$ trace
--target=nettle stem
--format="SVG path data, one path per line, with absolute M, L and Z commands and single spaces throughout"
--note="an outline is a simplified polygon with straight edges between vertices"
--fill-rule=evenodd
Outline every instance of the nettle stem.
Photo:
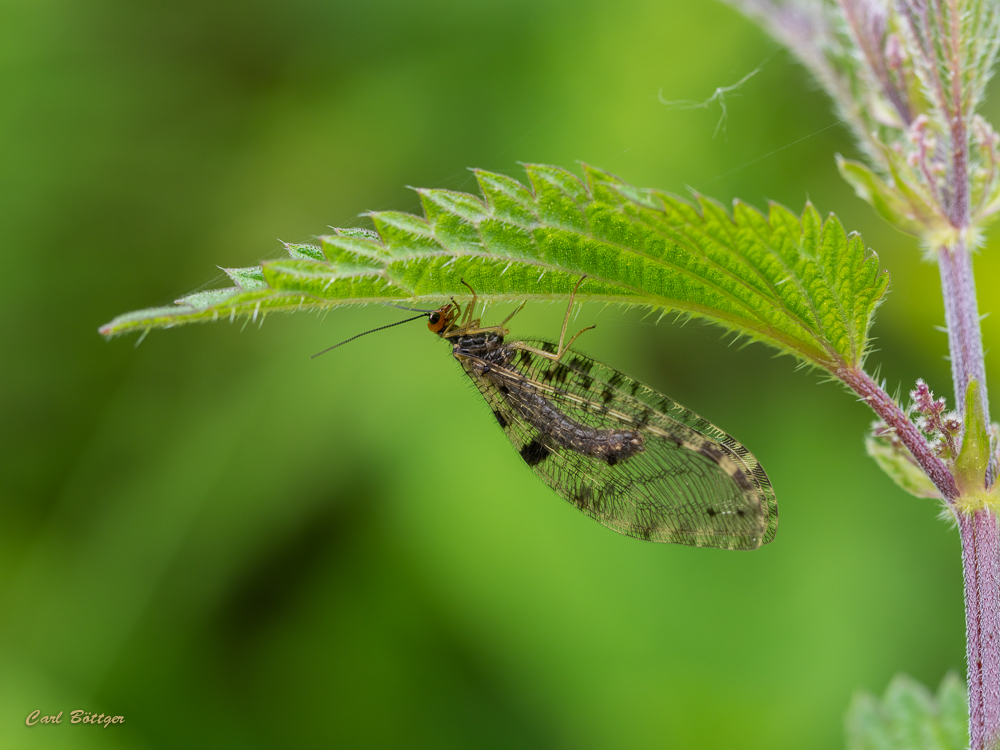
M 972 750 L 984 750 L 995 747 L 1000 734 L 1000 597 L 997 592 L 1000 578 L 1000 537 L 995 516 L 989 509 L 982 509 L 971 515 L 962 513 L 958 515 L 958 525 L 961 534 L 966 606 L 970 741 Z
M 968 241 L 970 222 L 969 144 L 966 112 L 962 105 L 961 79 L 955 62 L 951 97 L 950 130 L 951 139 L 950 202 L 948 213 L 959 237 L 951 245 L 940 248 L 938 255 L 956 403 L 960 409 L 979 409 L 980 415 L 963 414 L 966 426 L 978 420 L 980 424 L 990 425 L 984 355 L 971 252 Z M 988 506 L 970 513 L 957 513 L 962 546 L 967 635 L 967 668 L 970 741 L 972 750 L 995 748 L 1000 738 L 1000 532 L 995 514 Z M 966 405 L 967 388 L 972 381 L 977 382 L 979 399 Z
M 994 513 L 987 507 L 971 515 L 959 513 L 965 592 L 967 636 L 967 656 L 971 749 L 976 750 L 995 747 L 1000 735 L 1000 533 Z M 962 405 L 969 382 L 976 381 L 982 398 L 970 408 L 980 408 L 982 423 L 990 424 L 983 349 L 971 253 L 963 236 L 950 247 L 944 247 L 938 252 L 956 402 Z M 965 421 L 969 425 L 971 415 L 965 414 Z
M 938 255 L 953 378 L 956 404 L 961 408 L 969 382 L 976 379 L 981 396 L 984 420 L 989 411 L 986 384 L 984 356 L 971 254 L 963 238 L 949 247 L 942 247 Z

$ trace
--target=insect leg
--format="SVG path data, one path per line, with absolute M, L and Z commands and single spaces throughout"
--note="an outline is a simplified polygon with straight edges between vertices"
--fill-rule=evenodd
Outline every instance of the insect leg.
M 576 284 L 573 289 L 570 296 L 567 309 L 562 328 L 559 341 L 559 352 L 563 352 L 563 343 L 570 318 L 576 294 L 579 288 L 587 277 L 586 275 L 583 275 Z
M 560 346 L 559 351 L 552 357 L 556 360 L 560 359 L 565 352 L 570 349 L 575 341 L 585 332 L 596 328 L 596 325 L 592 325 L 582 329 L 577 333 L 576 333 L 565 347 Z
M 503 320 L 499 327 L 500 328 L 504 328 L 509 321 L 525 307 L 527 301 L 525 301 L 515 310 Z
M 579 337 L 582 333 L 597 327 L 593 325 L 579 331 L 570 341 L 565 347 L 562 347 L 555 353 L 546 352 L 540 349 L 527 345 L 523 342 L 519 341 L 510 342 L 510 345 L 520 350 L 525 350 L 551 360 L 555 361 L 559 361 L 565 353 Z
M 472 299 L 466 309 L 464 319 L 460 327 L 467 328 L 472 328 L 472 317 L 478 297 L 476 292 L 463 278 L 459 281 L 468 288 L 472 294 Z
M 571 293 L 559 340 L 558 349 L 555 354 L 545 352 L 529 347 L 518 344 L 518 348 L 526 349 L 539 354 L 554 361 L 558 361 L 562 356 L 584 332 L 592 329 L 596 327 L 595 325 L 590 326 L 583 329 L 573 336 L 569 343 L 564 346 L 565 335 L 570 318 L 576 293 L 587 276 L 583 275 L 579 280 Z

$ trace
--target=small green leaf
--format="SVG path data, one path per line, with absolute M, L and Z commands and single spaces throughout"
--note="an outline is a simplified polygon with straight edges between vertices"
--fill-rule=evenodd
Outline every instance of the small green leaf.
M 905 675 L 896 675 L 890 684 L 882 701 L 867 693 L 856 693 L 846 717 L 846 750 L 965 750 L 968 746 L 968 712 L 965 686 L 954 673 L 949 673 L 943 680 L 935 698 L 926 687 Z
M 873 313 L 885 293 L 888 277 L 856 234 L 848 235 L 834 216 L 824 222 L 810 204 L 800 217 L 775 204 L 766 215 L 738 202 L 731 215 L 714 201 L 699 197 L 693 204 L 659 191 L 635 188 L 605 172 L 585 166 L 586 182 L 557 167 L 528 165 L 530 189 L 503 175 L 476 172 L 483 198 L 444 190 L 419 190 L 425 218 L 392 211 L 371 214 L 377 232 L 343 229 L 321 239 L 322 246 L 286 245 L 290 259 L 262 263 L 261 268 L 227 271 L 238 287 L 181 299 L 176 309 L 160 308 L 123 315 L 100 329 L 105 335 L 283 310 L 323 308 L 374 301 L 429 303 L 470 297 L 462 279 L 472 285 L 484 301 L 566 298 L 581 275 L 589 277 L 580 290 L 580 300 L 626 303 L 699 316 L 828 370 L 859 366 L 865 356 Z
M 865 442 L 866 452 L 890 478 L 895 484 L 908 493 L 917 497 L 932 498 L 941 498 L 940 493 L 921 468 L 916 464 L 908 450 L 902 444 L 896 443 L 887 436 L 879 435 L 869 435 Z
M 883 146 L 882 150 L 888 174 L 885 180 L 864 164 L 837 156 L 837 162 L 842 176 L 855 190 L 856 194 L 871 205 L 885 219 L 902 231 L 923 238 L 925 246 L 936 248 L 954 240 L 955 229 L 934 198 L 928 194 L 924 182 L 907 163 L 904 157 L 891 148 Z
M 862 163 L 837 156 L 837 164 L 842 177 L 853 187 L 857 195 L 871 205 L 879 215 L 902 231 L 915 236 L 921 236 L 924 230 L 926 220 L 934 213 L 922 200 L 915 206 L 903 198 L 900 192 L 889 185 L 871 169 Z
M 990 459 L 991 444 L 983 414 L 983 407 L 978 382 L 974 379 L 969 382 L 966 390 L 964 419 L 965 431 L 961 449 L 955 463 L 955 477 L 960 489 L 964 495 L 981 494 L 985 488 L 986 469 Z

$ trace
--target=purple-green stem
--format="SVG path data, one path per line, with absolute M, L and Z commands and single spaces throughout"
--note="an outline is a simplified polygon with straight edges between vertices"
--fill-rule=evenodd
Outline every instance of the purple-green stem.
M 941 91 L 941 101 L 949 117 L 951 166 L 948 176 L 950 199 L 947 209 L 951 223 L 958 232 L 957 242 L 939 249 L 938 255 L 956 403 L 963 409 L 980 409 L 979 424 L 990 425 L 984 355 L 968 231 L 971 224 L 968 121 L 972 113 L 965 110 L 958 52 L 961 48 L 958 24 L 953 22 L 951 28 L 952 72 L 950 91 Z M 969 696 L 969 729 L 971 750 L 993 750 L 1000 739 L 1000 575 L 1000 533 L 993 510 L 987 507 L 970 514 L 961 512 L 957 514 L 962 546 L 967 634 L 967 676 Z M 966 393 L 971 381 L 976 381 L 979 400 L 966 404 Z M 963 413 L 967 425 L 976 421 Z M 958 18 L 953 7 L 951 18 Z M 969 478 L 961 478 L 966 485 Z
M 996 519 L 989 509 L 981 509 L 972 514 L 958 513 L 958 524 L 961 536 L 965 589 L 970 741 L 972 750 L 987 750 L 995 747 L 1000 736 L 1000 628 L 1000 599 L 998 587 L 1000 580 L 1000 549 Z
M 968 383 L 974 379 L 979 385 L 979 394 L 982 400 L 983 422 L 988 425 L 989 405 L 987 395 L 984 356 L 971 255 L 964 241 L 960 240 L 951 247 L 942 248 L 939 252 L 939 266 L 942 285 L 956 403 L 962 409 Z
M 1000 533 L 993 511 L 985 507 L 972 514 L 958 513 L 964 575 L 967 635 L 967 659 L 971 750 L 983 750 L 995 747 L 1000 739 Z M 956 402 L 962 404 L 969 382 L 976 380 L 981 400 L 970 407 L 982 409 L 981 424 L 990 424 L 984 357 L 971 254 L 963 236 L 958 242 L 938 252 Z M 967 207 L 953 212 L 953 221 L 966 219 Z M 957 191 L 957 204 L 967 191 Z M 956 168 L 965 164 L 956 158 Z

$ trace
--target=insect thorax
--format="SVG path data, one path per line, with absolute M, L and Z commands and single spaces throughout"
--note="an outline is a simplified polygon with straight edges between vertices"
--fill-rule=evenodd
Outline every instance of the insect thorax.
M 479 332 L 474 334 L 459 336 L 453 342 L 453 355 L 464 363 L 475 363 L 488 366 L 507 367 L 515 357 L 515 348 L 511 345 L 505 344 L 503 336 L 495 332 Z

